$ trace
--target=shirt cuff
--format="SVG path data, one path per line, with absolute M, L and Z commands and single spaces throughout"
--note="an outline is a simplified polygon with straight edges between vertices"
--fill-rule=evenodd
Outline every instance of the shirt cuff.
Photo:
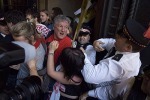
M 92 97 L 96 97 L 95 96 L 94 90 L 90 90 L 89 92 L 88 90 L 88 96 Z

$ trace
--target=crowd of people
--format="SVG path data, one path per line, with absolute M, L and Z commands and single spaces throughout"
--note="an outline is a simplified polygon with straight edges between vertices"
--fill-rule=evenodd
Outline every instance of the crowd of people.
M 72 20 L 68 17 L 64 15 L 62 10 L 58 7 L 53 7 L 51 14 L 45 9 L 38 12 L 28 9 L 24 15 L 22 12 L 15 10 L 4 13 L 0 13 L 0 42 L 22 41 L 27 43 L 35 47 L 36 51 L 36 57 L 28 62 L 10 66 L 8 78 L 6 84 L 6 89 L 12 89 L 21 84 L 24 79 L 29 76 L 35 75 L 39 77 L 46 88 L 46 89 L 41 86 L 43 90 L 43 100 L 98 100 L 96 99 L 103 100 L 150 100 L 150 65 L 144 66 L 145 68 L 141 69 L 142 63 L 140 59 L 140 51 L 144 48 L 148 46 L 150 42 L 149 37 L 150 32 L 141 25 L 136 21 L 132 19 L 127 19 L 122 28 L 117 31 L 114 38 L 103 38 L 96 40 L 92 43 L 89 36 L 95 32 L 86 24 L 83 24 L 79 31 L 78 36 L 75 42 L 76 46 L 74 48 L 72 45 L 72 38 L 70 37 L 71 31 L 71 26 Z M 106 50 L 107 54 L 103 58 L 96 63 L 97 57 L 97 52 L 101 52 Z M 45 69 L 44 74 L 40 74 L 40 71 Z M 44 83 L 49 82 L 46 84 Z

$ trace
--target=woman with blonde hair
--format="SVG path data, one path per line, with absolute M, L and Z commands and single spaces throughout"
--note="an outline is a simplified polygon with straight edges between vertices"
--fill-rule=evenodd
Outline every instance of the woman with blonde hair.
M 50 15 L 48 10 L 43 9 L 43 10 L 40 11 L 40 16 L 41 24 L 43 24 L 48 27 L 48 28 L 52 30 L 53 28 L 52 24 L 51 23 Z
M 46 52 L 43 45 L 42 44 L 43 41 L 42 40 L 36 32 L 35 29 L 35 24 L 33 23 L 28 22 L 24 21 L 23 21 L 21 22 L 20 22 L 15 25 L 11 28 L 11 32 L 13 37 L 15 41 L 23 41 L 32 45 L 36 48 L 36 55 L 35 59 L 36 63 L 36 68 L 33 69 L 37 70 L 41 70 L 43 68 L 43 64 L 44 58 Z M 21 65 L 20 63 L 19 73 L 18 71 L 17 80 L 17 85 L 19 85 L 25 77 L 29 76 L 30 72 L 30 69 L 28 68 L 26 63 L 22 63 Z

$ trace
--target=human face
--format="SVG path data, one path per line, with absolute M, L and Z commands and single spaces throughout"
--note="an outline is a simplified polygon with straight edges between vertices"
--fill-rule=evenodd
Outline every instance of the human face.
M 150 96 L 150 77 L 149 77 L 145 75 L 142 82 L 141 89 L 141 90 L 149 96 Z
M 14 40 L 17 41 L 22 41 L 28 43 L 29 43 L 28 39 L 23 36 L 21 36 L 17 37 L 13 35 Z
M 54 25 L 54 38 L 57 39 L 62 39 L 67 36 L 68 32 L 67 34 L 69 27 L 69 23 L 66 21 L 62 21 L 57 23 Z
M 49 15 L 48 17 L 44 12 L 40 12 L 40 16 L 41 22 L 45 22 L 49 19 Z
M 4 34 L 4 35 L 8 35 L 9 34 L 9 30 L 7 25 L 3 26 L 4 25 L 0 25 L 0 32 Z
M 90 38 L 89 34 L 85 35 L 78 36 L 78 41 L 80 44 L 84 44 L 89 43 Z
M 26 18 L 27 22 L 33 22 L 33 20 L 32 15 L 26 15 Z
M 117 34 L 116 33 L 116 38 L 115 47 L 117 51 L 124 52 L 131 52 L 131 47 L 130 49 L 131 45 L 126 42 L 127 40 L 127 39 L 122 37 Z

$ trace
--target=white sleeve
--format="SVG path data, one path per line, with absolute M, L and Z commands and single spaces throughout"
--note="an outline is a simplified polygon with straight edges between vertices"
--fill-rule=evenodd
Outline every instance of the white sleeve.
M 96 58 L 96 51 L 94 49 L 92 45 L 88 45 L 85 51 L 87 55 L 88 58 L 93 65 L 95 64 Z
M 123 99 L 127 98 L 128 95 L 132 87 L 135 80 L 135 78 L 133 77 L 131 78 L 126 80 L 122 80 L 122 82 L 118 84 L 107 86 L 103 87 L 99 87 L 93 90 L 91 90 L 88 92 L 88 96 L 100 99 L 101 100 L 113 100 L 117 98 L 118 97 L 120 97 L 121 100 L 121 98 Z
M 105 59 L 100 61 L 99 64 L 95 65 L 92 65 L 92 64 L 88 59 L 86 54 L 84 53 L 85 54 L 85 58 L 84 62 L 85 64 L 81 72 L 82 72 L 82 74 L 84 78 L 87 83 L 98 84 L 104 82 L 110 81 L 120 78 L 120 77 L 123 73 L 123 69 L 122 69 L 120 64 L 118 64 L 120 63 L 116 61 L 111 59 L 112 58 Z
M 101 48 L 102 47 L 108 51 L 113 47 L 114 47 L 114 42 L 115 44 L 116 40 L 112 38 L 103 38 L 99 39 L 96 41 L 100 41 L 104 43 L 105 44 L 101 44 Z

